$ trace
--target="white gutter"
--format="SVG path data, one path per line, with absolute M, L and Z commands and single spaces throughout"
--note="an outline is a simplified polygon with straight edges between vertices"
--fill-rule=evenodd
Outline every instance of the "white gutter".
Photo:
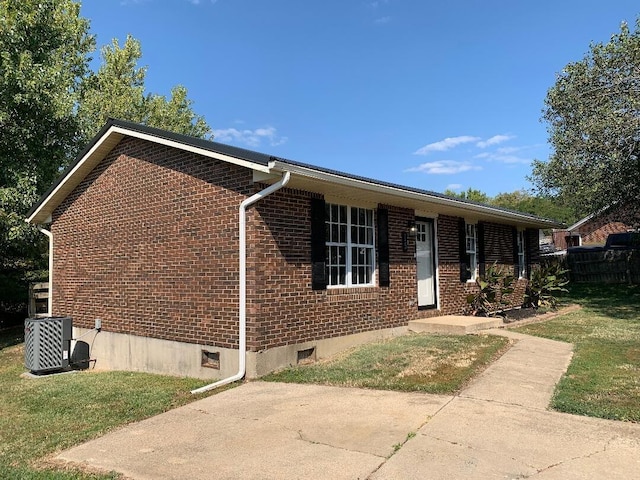
M 49 282 L 48 293 L 48 315 L 52 317 L 52 292 L 53 282 L 52 284 L 53 276 L 53 236 L 52 232 L 38 226 L 38 230 L 49 238 L 49 277 L 48 284 Z
M 320 171 L 311 167 L 288 164 L 279 160 L 269 164 L 271 168 L 285 170 L 309 178 L 328 183 L 341 185 L 353 188 L 359 188 L 369 191 L 391 195 L 421 202 L 426 202 L 465 210 L 481 214 L 489 215 L 507 220 L 538 224 L 540 228 L 548 228 L 558 226 L 555 222 L 544 219 L 537 219 L 523 213 L 512 211 L 507 211 L 487 205 L 480 205 L 461 201 L 454 198 L 445 198 L 438 196 L 406 190 L 400 186 L 382 185 L 370 180 L 346 177 L 336 173 Z
M 234 375 L 191 391 L 192 394 L 200 393 L 240 380 L 244 377 L 246 370 L 246 210 L 249 206 L 283 187 L 289 182 L 290 176 L 290 171 L 285 171 L 281 180 L 257 193 L 241 202 L 239 209 L 239 346 L 238 350 L 239 360 L 239 365 L 238 372 Z

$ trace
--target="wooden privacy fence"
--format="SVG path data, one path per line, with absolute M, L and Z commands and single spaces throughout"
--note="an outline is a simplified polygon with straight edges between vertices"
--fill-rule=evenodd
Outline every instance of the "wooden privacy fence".
M 31 283 L 29 286 L 29 297 L 28 314 L 29 318 L 44 317 L 49 315 L 48 309 L 49 287 L 49 282 L 40 282 L 38 283 Z
M 571 281 L 579 283 L 617 283 L 640 284 L 640 250 L 607 250 L 609 251 L 585 252 L 570 252 L 567 256 L 568 267 L 570 271 L 570 275 Z

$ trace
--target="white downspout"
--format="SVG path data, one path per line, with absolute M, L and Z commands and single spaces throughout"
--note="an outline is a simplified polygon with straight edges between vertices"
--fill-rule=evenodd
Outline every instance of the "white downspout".
M 281 180 L 257 193 L 241 202 L 239 209 L 239 347 L 238 351 L 239 359 L 239 365 L 238 372 L 234 375 L 191 391 L 192 394 L 200 393 L 240 380 L 244 377 L 246 370 L 246 210 L 249 206 L 283 187 L 289 182 L 290 176 L 290 172 L 286 171 Z
M 49 282 L 48 293 L 48 316 L 51 317 L 52 315 L 52 300 L 53 282 L 52 284 L 53 276 L 53 236 L 52 232 L 38 226 L 38 230 L 49 238 L 49 258 L 48 256 L 49 264 L 49 277 L 48 284 Z

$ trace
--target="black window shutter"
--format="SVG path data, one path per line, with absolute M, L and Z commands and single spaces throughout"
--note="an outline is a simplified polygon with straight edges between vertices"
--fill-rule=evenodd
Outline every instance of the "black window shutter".
M 533 267 L 533 255 L 535 254 L 537 259 L 537 251 L 539 248 L 539 244 L 538 240 L 539 236 L 539 230 L 535 229 L 526 229 L 524 236 L 524 242 L 525 262 L 527 275 L 530 279 L 531 272 Z
M 518 239 L 518 229 L 515 227 L 512 228 L 513 248 L 513 255 L 514 273 L 515 279 L 519 278 L 521 272 L 519 270 L 519 262 Z
M 388 222 L 388 210 L 383 208 L 378 208 L 377 213 L 377 219 L 378 235 L 377 239 L 378 245 L 379 275 L 379 286 L 384 287 L 390 287 L 390 264 Z
M 471 278 L 466 251 L 466 223 L 463 218 L 459 218 L 458 226 L 459 240 L 459 247 L 460 269 L 460 282 L 465 282 Z
M 311 198 L 311 251 L 312 273 L 312 290 L 324 290 L 327 286 L 326 257 L 326 229 L 325 225 L 326 209 L 324 199 Z
M 485 244 L 485 232 L 484 223 L 478 222 L 476 231 L 477 237 L 477 243 L 479 271 L 479 276 L 483 278 L 485 277 L 486 267 Z

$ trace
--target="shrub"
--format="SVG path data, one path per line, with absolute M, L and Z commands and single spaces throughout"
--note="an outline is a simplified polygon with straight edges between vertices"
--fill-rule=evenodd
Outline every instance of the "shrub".
M 499 267 L 495 263 L 486 269 L 485 275 L 476 279 L 479 291 L 468 295 L 466 300 L 469 305 L 468 313 L 477 316 L 493 316 L 497 313 L 501 312 L 501 306 L 505 306 L 510 303 L 507 298 L 513 291 L 512 285 L 514 280 L 514 276 L 510 274 L 505 274 L 503 268 Z
M 531 272 L 529 281 L 526 288 L 524 306 L 536 309 L 542 306 L 547 306 L 551 308 L 556 308 L 558 301 L 557 296 L 568 291 L 565 287 L 569 282 L 567 275 L 569 270 L 564 267 L 563 261 L 556 258 L 543 261 L 540 265 L 534 266 Z

